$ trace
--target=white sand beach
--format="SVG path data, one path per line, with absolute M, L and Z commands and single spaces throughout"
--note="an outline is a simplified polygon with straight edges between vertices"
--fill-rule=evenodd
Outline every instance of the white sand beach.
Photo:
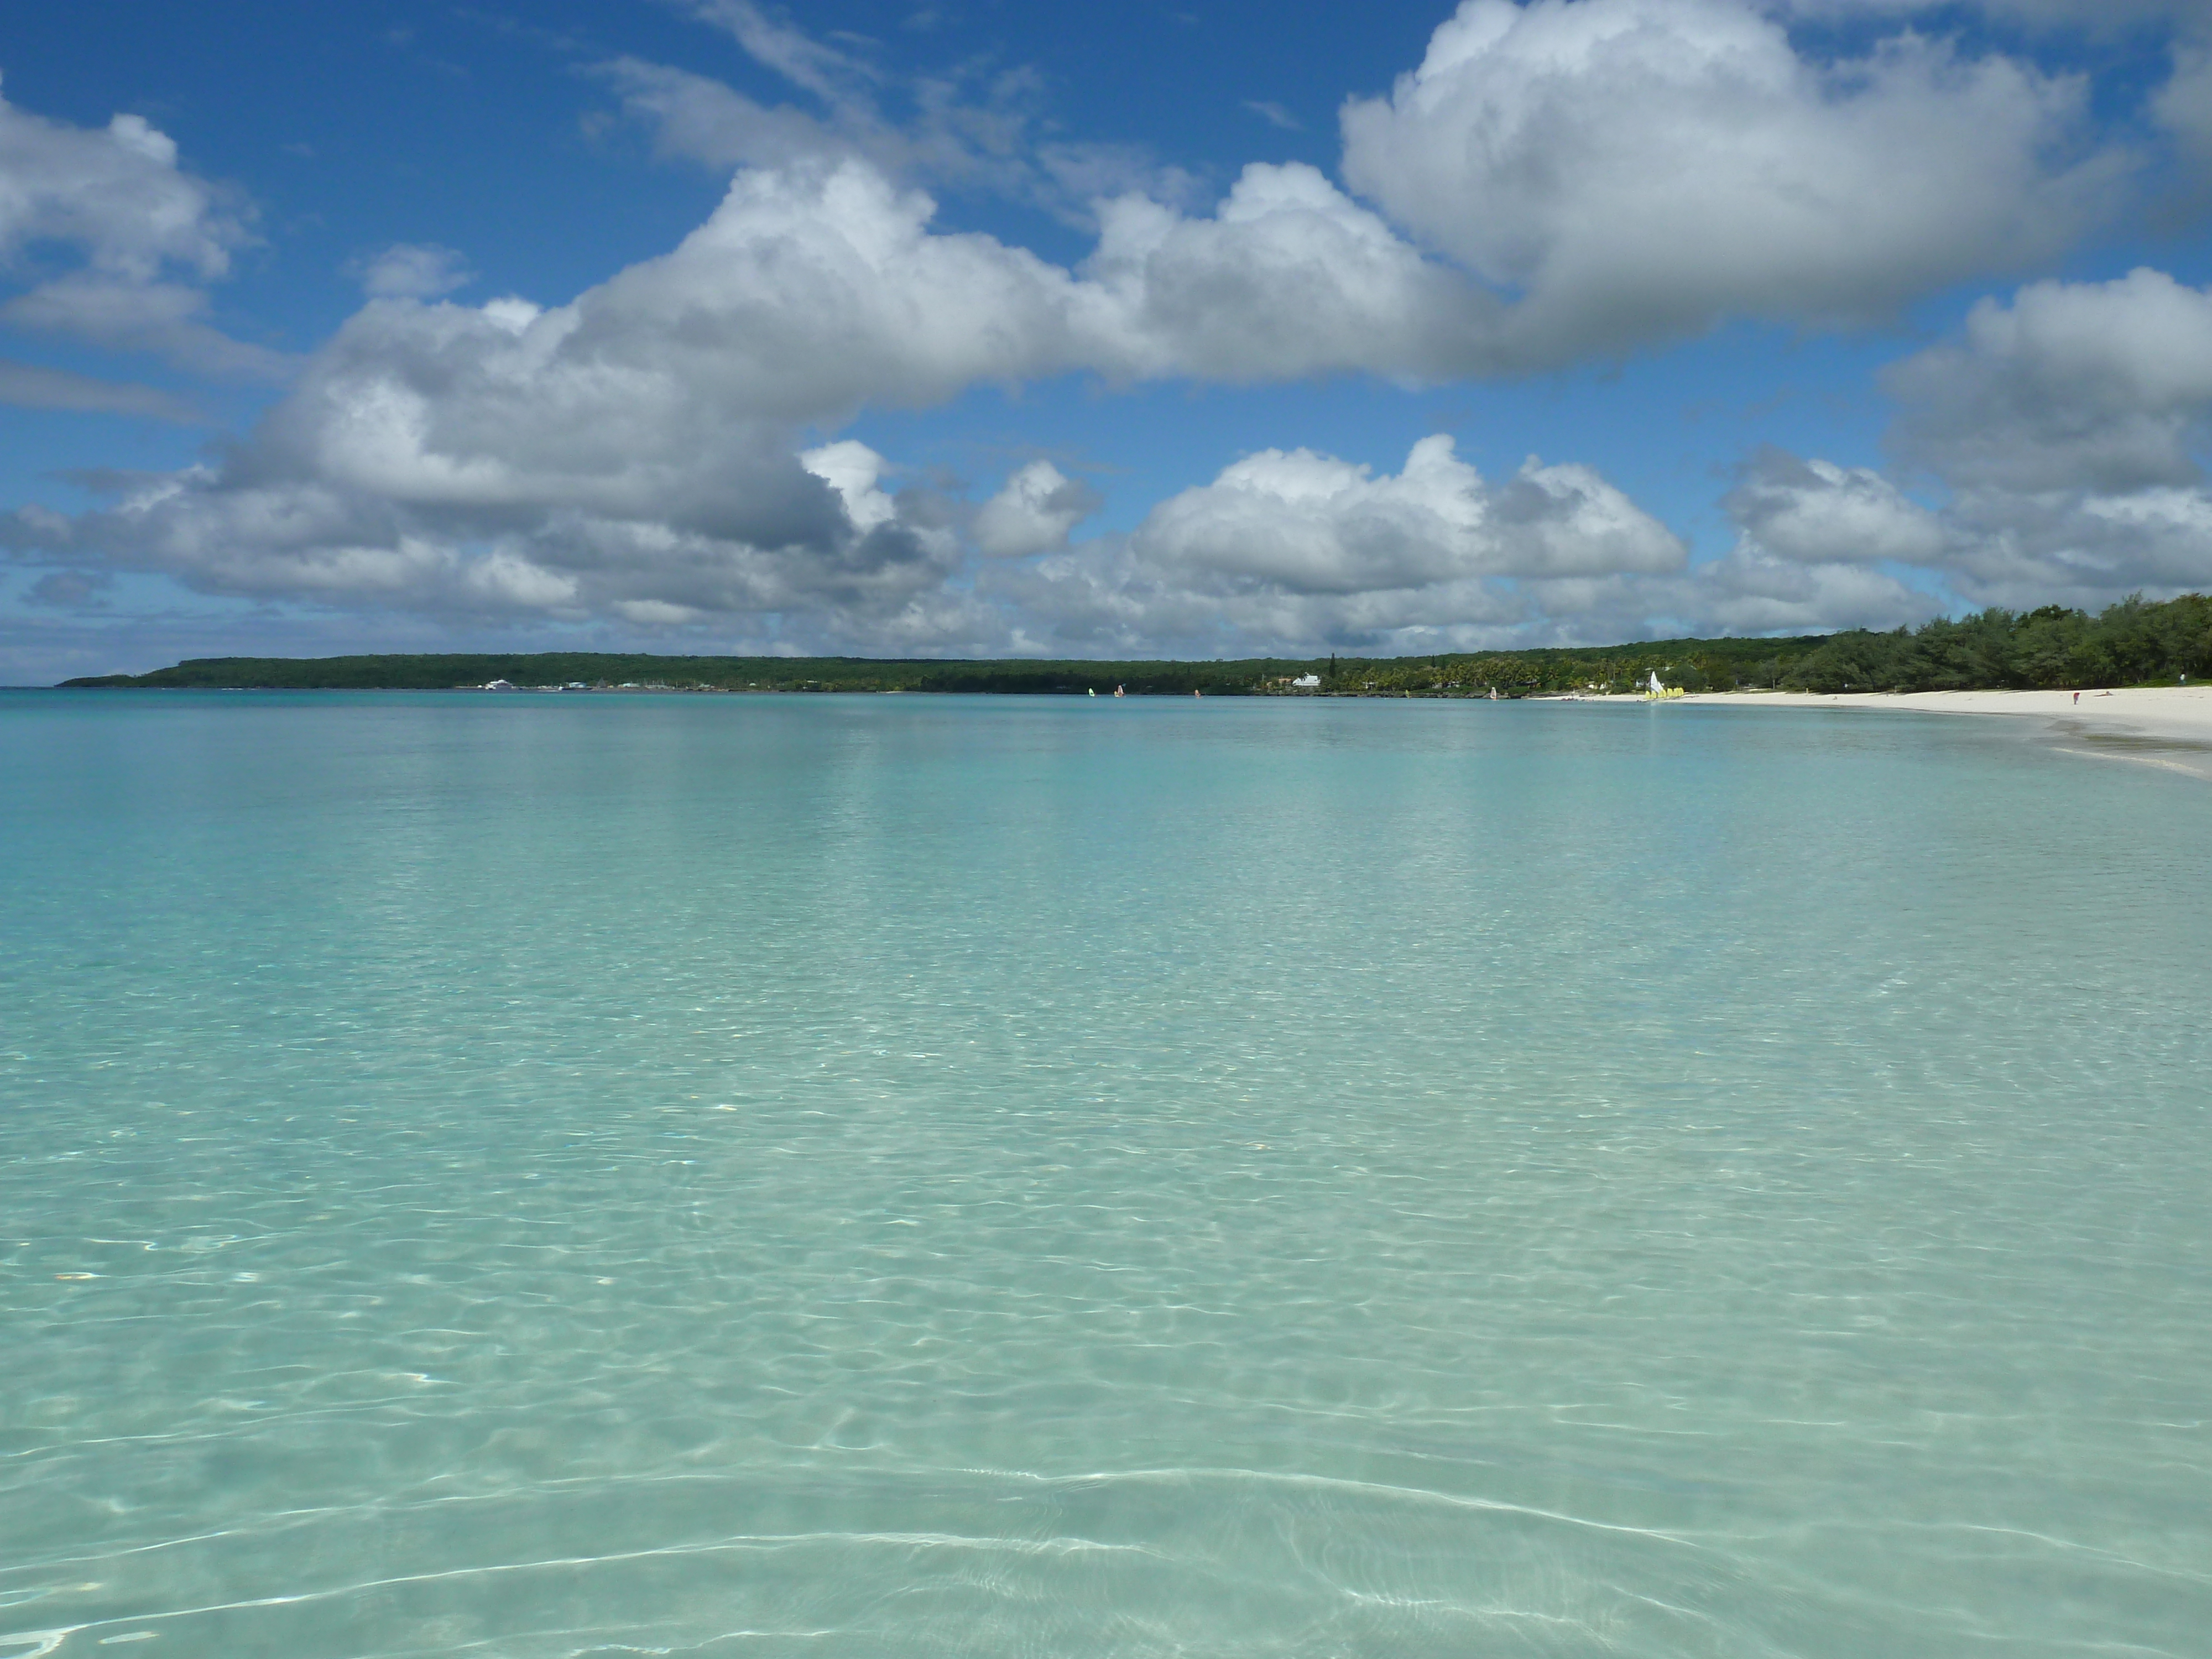
M 2154 764 L 2212 779 L 2212 684 L 2128 689 L 2072 691 L 2014 690 L 1942 691 L 1912 694 L 1738 692 L 1687 695 L 1673 704 L 1866 709 L 1958 714 L 1993 714 L 2039 719 L 2057 746 L 2075 754 Z
M 2212 742 L 2212 684 L 2085 690 L 2076 693 L 2058 690 L 1990 690 L 1911 693 L 1847 693 L 1830 695 L 1780 692 L 1732 692 L 1690 695 L 1679 701 L 1687 703 L 1889 709 L 1930 713 L 2010 714 L 2080 723 L 2087 729 L 2136 735 Z

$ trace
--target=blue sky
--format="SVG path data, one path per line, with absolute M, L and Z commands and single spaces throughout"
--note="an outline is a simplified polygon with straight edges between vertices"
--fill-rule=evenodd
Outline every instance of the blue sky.
M 163 7 L 85 0 L 10 20 L 0 69 L 0 683 L 152 666 L 186 655 L 544 647 L 922 655 L 1378 653 L 1901 623 L 1977 605 L 2089 605 L 2212 585 L 2212 502 L 2200 464 L 2212 388 L 2212 17 L 2166 0 L 1485 0 L 1328 14 L 1244 5 L 759 4 L 737 0 Z

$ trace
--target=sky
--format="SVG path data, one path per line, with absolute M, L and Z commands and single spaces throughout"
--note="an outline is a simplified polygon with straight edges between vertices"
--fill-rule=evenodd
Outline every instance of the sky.
M 1492 0 L 1330 8 L 1152 0 L 1038 7 L 993 1 L 379 0 L 335 9 L 257 0 L 73 0 L 0 25 L 0 684 L 152 668 L 189 656 L 479 649 L 1081 657 L 1380 654 L 1903 625 L 1984 607 L 2087 606 L 2212 587 L 2212 0 Z

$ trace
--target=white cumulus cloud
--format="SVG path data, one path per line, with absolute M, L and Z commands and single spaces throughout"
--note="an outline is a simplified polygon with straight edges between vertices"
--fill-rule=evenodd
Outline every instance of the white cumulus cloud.
M 1154 508 L 1131 539 L 1139 558 L 1186 576 L 1306 593 L 1343 593 L 1415 588 L 1492 577 L 1578 575 L 1678 568 L 1686 556 L 1681 542 L 1589 468 L 1528 462 L 1503 488 L 1494 488 L 1455 453 L 1452 439 L 1438 434 L 1417 442 L 1400 474 L 1374 477 L 1368 468 L 1307 450 L 1261 452 L 1230 465 L 1208 486 L 1183 492 Z
M 33 243 L 65 244 L 79 250 L 94 270 L 140 283 L 152 279 L 168 266 L 182 266 L 205 280 L 222 276 L 246 234 L 239 204 L 179 169 L 175 143 L 137 115 L 116 114 L 106 128 L 86 129 L 46 119 L 0 100 L 0 256 L 13 257 Z
M 976 514 L 972 532 L 981 551 L 992 557 L 1020 558 L 1065 547 L 1073 527 L 1097 510 L 1102 502 L 1098 494 L 1082 481 L 1066 477 L 1048 460 L 1040 459 L 1020 467 Z
M 2068 245 L 2097 212 L 2122 167 L 2118 155 L 2084 146 L 2085 85 L 1996 53 L 1966 58 L 1939 38 L 1906 31 L 1885 39 L 1863 59 L 1822 63 L 1799 53 L 1781 22 L 1737 0 L 1467 0 L 1389 98 L 1351 101 L 1343 112 L 1346 178 L 1400 222 L 1517 299 L 1511 327 L 1516 353 L 1532 362 L 1556 362 L 1698 331 L 1732 314 L 1823 324 L 1879 319 L 1916 295 L 1962 277 L 2039 261 Z
M 2139 590 L 2156 597 L 2212 587 L 2212 492 L 2203 462 L 2212 428 L 2212 293 L 2144 268 L 2106 283 L 2040 282 L 1973 307 L 1960 335 L 1894 365 L 1883 380 L 1898 407 L 1891 441 L 1903 466 L 1948 492 L 1939 508 L 1921 507 L 1881 473 L 1767 451 L 1754 458 L 1724 503 L 1741 533 L 1739 558 L 1822 568 L 1888 562 L 1922 566 L 1966 603 L 2024 608 L 2055 602 L 2098 608 Z
M 240 198 L 182 170 L 174 142 L 137 115 L 117 113 L 105 128 L 82 128 L 41 118 L 0 99 L 0 261 L 29 286 L 0 305 L 0 321 L 20 330 L 65 335 L 109 349 L 155 354 L 191 373 L 222 377 L 280 379 L 289 365 L 279 353 L 232 339 L 210 323 L 204 285 L 228 275 L 234 253 L 248 242 L 247 209 Z M 121 392 L 106 401 L 146 402 L 144 395 Z
M 1016 611 L 1024 635 L 1056 651 L 1114 653 L 1170 648 L 1206 654 L 1316 648 L 1449 649 L 1571 634 L 1595 615 L 1622 611 L 1679 580 L 1686 556 L 1683 543 L 1589 467 L 1528 461 L 1510 478 L 1494 485 L 1458 456 L 1448 434 L 1420 440 L 1395 475 L 1310 450 L 1264 450 L 1229 465 L 1212 482 L 1158 503 L 1132 535 L 1102 538 L 988 576 L 982 591 Z
M 1486 480 L 1441 436 L 1422 440 L 1395 475 L 1294 447 L 1260 451 L 1156 506 L 1131 534 L 1070 541 L 1099 499 L 1046 460 L 1023 465 L 979 508 L 944 498 L 838 429 L 864 410 L 941 405 L 972 386 L 1067 376 L 1261 382 L 1355 372 L 1411 385 L 1507 373 L 1667 339 L 1738 313 L 1809 322 L 1876 318 L 1934 285 L 2051 252 L 2080 230 L 2120 162 L 2081 140 L 2081 87 L 1994 52 L 1972 58 L 1907 30 L 1844 64 L 1813 62 L 1750 0 L 1468 0 L 1389 98 L 1346 106 L 1346 172 L 1364 201 L 1305 164 L 1249 166 L 1206 212 L 1104 155 L 1032 144 L 1018 85 L 893 122 L 870 65 L 733 0 L 696 7 L 822 106 L 771 112 L 676 70 L 610 69 L 683 143 L 741 165 L 715 210 L 681 244 L 560 302 L 444 301 L 467 270 L 451 249 L 401 244 L 360 268 L 369 300 L 311 359 L 254 430 L 201 468 L 123 482 L 108 505 L 72 519 L 28 507 L 0 521 L 0 538 L 49 566 L 156 569 L 205 591 L 453 617 L 594 622 L 888 651 L 1344 644 L 1413 648 L 1713 624 L 1747 629 L 1918 617 L 1935 601 L 1888 567 L 1919 565 L 1971 598 L 2174 584 L 2203 566 L 2201 424 L 2212 399 L 2212 300 L 2153 271 L 2108 284 L 2037 283 L 1975 308 L 1960 336 L 1894 370 L 1899 458 L 1950 498 L 1929 509 L 1879 471 L 1765 453 L 1747 464 L 1728 501 L 1741 541 L 1724 560 L 1693 569 L 1677 536 L 1587 465 L 1535 462 Z M 0 252 L 68 251 L 0 313 L 14 324 L 161 354 L 206 374 L 280 373 L 290 366 L 213 329 L 204 293 L 246 239 L 242 210 L 182 170 L 167 139 L 131 117 L 94 131 L 0 108 Z M 1004 162 L 1007 192 L 1065 204 L 1088 191 L 1091 252 L 1062 264 L 991 235 L 943 229 L 917 176 L 975 183 Z M 157 394 L 25 371 L 0 384 L 52 406 L 163 408 Z
M 1961 338 L 1921 353 L 1890 371 L 1885 384 L 1905 409 L 1900 436 L 1909 455 L 1957 486 L 1990 486 L 2015 490 L 2087 489 L 2105 491 L 2195 481 L 2203 475 L 2195 454 L 2212 390 L 2212 295 L 2153 270 L 2142 269 L 2103 283 L 2045 282 L 2029 284 L 2007 301 L 1984 299 L 1972 307 Z
M 18 542 L 161 569 L 216 591 L 476 612 L 489 608 L 661 623 L 805 613 L 821 629 L 975 637 L 972 602 L 939 591 L 960 554 L 957 509 L 922 489 L 885 490 L 879 460 L 850 440 L 799 453 L 798 431 L 840 422 L 866 405 L 931 405 L 974 384 L 1087 370 L 1123 380 L 1202 369 L 1244 379 L 1359 366 L 1419 373 L 1446 346 L 1454 280 L 1412 253 L 1310 168 L 1251 169 L 1209 220 L 1132 204 L 1110 227 L 1092 264 L 1074 272 L 987 236 L 934 232 L 931 199 L 851 159 L 834 165 L 739 173 L 713 216 L 675 249 L 550 308 L 508 296 L 477 307 L 401 296 L 372 300 L 307 362 L 293 389 L 219 465 L 174 475 L 75 522 L 63 537 L 17 514 L 9 531 Z M 1055 547 L 1093 503 L 1082 486 L 1031 470 L 975 521 L 1000 553 Z M 1254 311 L 1300 318 L 1297 331 L 1272 329 Z
M 1747 544 L 1700 568 L 1675 599 L 1676 611 L 1699 631 L 1741 635 L 1814 632 L 1848 628 L 1887 629 L 1924 622 L 1948 608 L 1942 599 L 1887 572 L 1852 562 L 1811 562 L 1773 556 L 1754 544 Z
M 1769 447 L 1750 459 L 1723 504 L 1747 538 L 1767 555 L 1801 564 L 1901 562 L 1929 564 L 1942 556 L 1948 541 L 1937 514 L 1908 497 L 1877 470 L 1863 467 L 1846 468 L 1824 459 L 1803 459 Z

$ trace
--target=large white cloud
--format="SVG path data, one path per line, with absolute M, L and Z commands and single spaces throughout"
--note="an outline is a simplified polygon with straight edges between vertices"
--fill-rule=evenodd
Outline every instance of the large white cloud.
M 1772 556 L 1748 541 L 1699 568 L 1669 597 L 1686 627 L 1699 634 L 1812 633 L 1846 628 L 1888 629 L 1924 621 L 1947 609 L 1944 600 L 1887 571 L 1857 562 L 1809 562 Z
M 1800 55 L 1781 23 L 1735 0 L 1466 0 L 1388 99 L 1352 101 L 1343 111 L 1346 178 L 1395 219 L 1518 299 L 1511 328 L 1517 356 L 1547 362 L 1700 331 L 1732 314 L 1820 323 L 1865 321 L 1950 281 L 2037 261 L 2068 245 L 2097 210 L 2121 167 L 2116 154 L 2083 149 L 2084 85 L 1995 53 L 1966 60 L 1941 40 L 1910 32 L 1890 37 L 1863 60 L 1823 63 Z
M 1356 205 L 1310 166 L 1248 166 L 1212 217 L 1188 217 L 1134 196 L 1102 204 L 1101 240 L 1083 270 L 1085 316 L 1105 349 L 1093 366 L 1122 373 L 1193 375 L 1237 381 L 1267 380 L 1355 369 L 1418 383 L 1493 372 L 1504 366 L 1498 302 L 1455 271 L 1425 258 L 1372 213 Z
M 1227 466 L 1212 483 L 1162 501 L 1129 538 L 1109 538 L 994 577 L 984 590 L 1014 607 L 1038 649 L 1113 653 L 1172 647 L 1191 654 L 1307 653 L 1319 647 L 1399 653 L 1600 641 L 1667 634 L 1755 633 L 1919 623 L 1945 608 L 1942 598 L 1869 562 L 1867 549 L 1852 547 L 1848 560 L 1812 557 L 1809 545 L 1779 555 L 1747 538 L 1725 557 L 1692 567 L 1679 538 L 1589 467 L 1529 461 L 1502 483 L 1486 482 L 1442 434 L 1419 441 L 1395 476 L 1308 451 L 1263 451 Z M 1756 481 L 1771 492 L 1792 483 L 1836 486 L 1863 524 L 1869 498 L 1919 513 L 1872 476 L 1766 454 Z
M 2212 497 L 2203 461 L 2212 410 L 2212 294 L 2148 269 L 2103 283 L 2036 283 L 2006 302 L 1983 301 L 1971 312 L 1961 338 L 1918 355 L 1892 371 L 1887 384 L 1902 405 L 1897 441 L 1902 459 L 1936 475 L 1955 492 L 1947 514 L 1960 550 L 1948 563 L 1952 585 L 1971 600 L 2009 605 L 2106 602 L 2138 588 L 2156 594 L 2212 586 Z
M 2204 295 L 2144 274 L 2118 298 L 2051 283 L 1976 311 L 1962 339 L 1896 372 L 1906 459 L 1955 493 L 1938 515 L 1873 471 L 1771 455 L 1752 463 L 1730 500 L 1743 542 L 1722 564 L 1687 572 L 1680 541 L 1588 466 L 1532 464 L 1493 484 L 1431 438 L 1392 477 L 1304 450 L 1264 451 L 1159 505 L 1133 535 L 1068 544 L 1096 497 L 1045 461 L 1022 468 L 977 509 L 914 485 L 837 428 L 864 409 L 938 405 L 971 386 L 1069 374 L 1260 382 L 1349 372 L 1425 384 L 1621 351 L 1745 313 L 1799 320 L 1864 319 L 1959 275 L 2040 256 L 2077 230 L 2117 161 L 2080 143 L 2081 88 L 1995 53 L 1964 62 L 1934 39 L 1903 33 L 1856 64 L 1815 64 L 1751 0 L 1468 0 L 1390 98 L 1346 108 L 1346 166 L 1367 206 L 1306 165 L 1248 167 L 1209 212 L 1192 212 L 1134 160 L 1037 145 L 1018 89 L 890 121 L 863 64 L 735 0 L 696 6 L 821 105 L 819 114 L 768 110 L 681 72 L 629 63 L 606 70 L 678 143 L 744 165 L 709 219 L 678 246 L 559 304 L 434 302 L 466 269 L 453 251 L 403 245 L 363 270 L 374 297 L 318 352 L 255 431 L 204 468 L 125 484 L 112 507 L 74 519 L 26 508 L 0 531 L 40 561 L 162 570 L 208 591 L 423 614 L 720 629 L 720 638 L 921 650 L 1221 643 L 1468 643 L 1642 631 L 1654 617 L 1753 629 L 1922 615 L 1930 600 L 1880 565 L 1917 562 L 1982 595 L 2050 578 L 2075 590 L 2189 567 Z M 95 133 L 0 109 L 0 250 L 63 246 L 75 260 L 12 301 L 9 318 L 231 374 L 281 368 L 206 326 L 204 291 L 246 237 L 241 208 L 182 171 L 167 138 L 127 117 Z M 944 231 L 917 176 L 1066 204 L 1089 189 L 1093 252 L 1066 266 L 991 236 Z M 155 408 L 155 397 L 32 371 L 0 380 L 52 406 Z
M 1441 434 L 1415 444 L 1401 474 L 1375 477 L 1368 468 L 1307 450 L 1261 452 L 1226 467 L 1211 485 L 1183 492 L 1155 507 L 1133 537 L 1133 552 L 1149 563 L 1231 587 L 1272 587 L 1291 592 L 1338 594 L 1418 588 L 1491 577 L 1550 577 L 1676 570 L 1686 556 L 1681 542 L 1595 472 L 1578 465 L 1545 466 L 1533 459 L 1503 488 L 1492 488 Z
M 112 349 L 155 354 L 192 373 L 222 377 L 281 378 L 289 366 L 281 354 L 230 338 L 210 324 L 204 285 L 228 274 L 234 253 L 249 240 L 243 200 L 184 171 L 173 141 L 137 115 L 118 113 L 105 128 L 88 129 L 46 119 L 0 100 L 0 266 L 29 284 L 0 306 L 0 321 L 23 331 L 66 335 Z M 78 407 L 149 408 L 159 394 L 119 387 L 109 398 L 79 401 Z
M 2057 602 L 2095 609 L 2138 592 L 2160 599 L 2184 591 L 2212 591 L 2212 495 L 2199 488 L 2158 487 L 2112 495 L 2081 492 L 2020 493 L 1980 490 L 1962 493 L 1947 516 L 1956 529 L 1959 548 L 1942 567 L 1949 587 L 1972 603 L 2025 609 Z
M 1939 508 L 1921 506 L 1879 472 L 1767 452 L 1754 459 L 1725 504 L 1741 532 L 1743 557 L 1826 568 L 1889 562 L 1923 566 L 1966 602 L 2023 607 L 2057 602 L 2098 607 L 2139 590 L 2158 596 L 2212 586 L 2212 492 L 2203 465 L 2212 412 L 2212 295 L 2152 270 L 2100 283 L 2039 283 L 1973 307 L 1960 335 L 1895 365 L 1883 378 L 1899 408 L 1891 441 L 1905 471 L 1946 493 Z
M 1115 653 L 1173 647 L 1196 653 L 1310 650 L 1319 644 L 1413 650 L 1475 647 L 1520 637 L 1565 637 L 1594 616 L 1628 612 L 1661 592 L 1674 600 L 1687 554 L 1676 537 L 1588 466 L 1528 461 L 1512 477 L 1494 485 L 1459 457 L 1447 434 L 1420 440 L 1395 475 L 1308 450 L 1262 450 L 1229 465 L 1210 483 L 1159 502 L 1130 536 L 1100 540 L 990 577 L 982 591 L 1010 605 L 1039 648 Z
M 207 473 L 167 477 L 131 491 L 111 509 L 72 519 L 29 507 L 9 516 L 8 538 L 21 551 L 53 565 L 101 564 L 168 571 L 205 592 L 462 618 L 672 625 L 712 621 L 738 635 L 759 635 L 769 617 L 791 615 L 817 635 L 893 640 L 914 632 L 923 612 L 937 620 L 920 631 L 930 636 L 962 608 L 945 586 L 961 556 L 957 537 L 926 500 L 908 512 L 878 486 L 881 458 L 848 442 L 793 459 L 772 452 L 750 458 L 753 491 L 780 499 L 786 521 L 772 525 L 767 506 L 748 502 L 744 533 L 679 521 L 681 512 L 654 515 L 581 504 L 516 512 L 494 499 L 393 503 L 388 499 L 289 478 L 264 483 Z
M 1108 204 L 1097 251 L 1074 272 L 986 235 L 933 231 L 933 201 L 851 158 L 835 164 L 741 173 L 713 216 L 671 254 L 633 266 L 526 331 L 544 370 L 586 396 L 684 386 L 685 396 L 753 416 L 796 422 L 838 418 L 864 405 L 933 404 L 979 381 L 1010 382 L 1085 369 L 1115 379 L 1183 374 L 1260 380 L 1348 369 L 1433 380 L 1480 362 L 1481 299 L 1463 280 L 1412 252 L 1310 167 L 1248 167 L 1211 217 L 1189 218 L 1139 198 Z
M 222 592 L 669 623 L 806 610 L 822 628 L 880 628 L 944 580 L 959 514 L 920 490 L 887 519 L 847 484 L 835 445 L 800 459 L 795 435 L 871 405 L 937 404 L 969 386 L 1086 369 L 1118 379 L 1201 370 L 1240 378 L 1364 367 L 1411 376 L 1464 351 L 1465 284 L 1417 257 L 1309 167 L 1249 169 L 1213 218 L 1188 219 L 1146 203 L 1117 206 L 1090 266 L 1073 272 L 987 236 L 933 232 L 932 201 L 853 160 L 738 175 L 716 213 L 678 246 L 551 309 L 510 298 L 474 307 L 389 297 L 368 303 L 307 363 L 293 390 L 220 465 L 138 485 L 114 507 L 70 524 L 17 517 L 9 533 L 31 547 L 138 563 Z M 995 552 L 1015 556 L 1057 544 L 1091 504 L 1080 490 L 1033 473 L 976 521 Z
M 1723 504 L 1747 540 L 1767 556 L 1802 565 L 1936 562 L 1947 549 L 1948 538 L 1936 513 L 1911 498 L 1875 468 L 1840 466 L 1822 459 L 1802 460 L 1778 448 L 1764 448 L 1747 462 Z
M 1707 629 L 1751 631 L 1917 621 L 1943 605 L 1936 584 L 1973 604 L 2087 603 L 2212 583 L 2212 505 L 2197 457 L 2212 397 L 2212 295 L 2147 270 L 2107 284 L 2037 283 L 1975 309 L 1960 335 L 1895 368 L 1899 459 L 1948 499 L 1929 507 L 1879 471 L 1763 450 L 1725 499 L 1741 541 L 1727 558 L 1691 569 L 1678 538 L 1587 465 L 1531 462 L 1493 483 L 1432 436 L 1393 475 L 1308 450 L 1263 450 L 1157 505 L 1133 534 L 1067 545 L 1096 498 L 1047 461 L 1020 467 L 979 510 L 893 481 L 883 458 L 849 439 L 796 453 L 790 436 L 805 403 L 741 327 L 695 324 L 690 353 L 672 350 L 624 279 L 550 313 L 512 300 L 476 308 L 394 301 L 368 306 L 316 362 L 291 397 L 222 467 L 140 483 L 113 509 L 74 520 L 30 509 L 9 521 L 9 538 L 52 565 L 122 564 L 167 570 L 216 592 L 408 608 L 431 614 L 708 626 L 755 639 L 770 617 L 790 639 L 870 650 L 1432 648 Z M 998 267 L 1060 301 L 1030 336 L 979 326 L 933 343 L 884 337 L 857 346 L 926 387 L 948 355 L 1142 336 L 1127 310 L 1098 335 L 1088 278 L 1016 261 Z M 751 292 L 743 259 L 690 271 L 743 307 Z M 955 245 L 955 258 L 996 259 L 995 244 Z M 630 419 L 611 435 L 598 416 L 617 404 Z M 967 545 L 1006 562 L 975 574 Z M 681 268 L 644 273 L 659 285 L 684 280 Z
M 2212 390 L 2212 295 L 2159 271 L 2142 269 L 2104 283 L 2039 283 L 2021 289 L 2008 302 L 1984 298 L 1968 314 L 1962 338 L 1918 355 L 1888 372 L 1886 385 L 1905 410 L 1901 435 L 1907 456 L 1960 487 L 1988 486 L 2015 490 L 2090 489 L 2106 492 L 2194 482 L 2203 475 L 2195 454 Z
M 70 245 L 80 250 L 94 270 L 112 276 L 149 282 L 167 266 L 180 265 L 209 280 L 223 275 L 246 233 L 234 203 L 223 200 L 210 185 L 179 170 L 175 143 L 138 116 L 118 113 L 104 129 L 87 129 L 51 121 L 0 100 L 0 256 L 13 258 L 30 245 L 45 242 Z
M 1133 153 L 1042 138 L 1033 79 L 1012 73 L 984 88 L 898 78 L 737 0 L 703 0 L 692 7 L 819 106 L 767 106 L 690 71 L 623 58 L 602 69 L 668 151 L 771 173 L 857 159 L 886 179 L 985 190 L 1045 206 L 1103 232 L 1084 276 L 1137 295 L 1146 337 L 1128 342 L 1136 371 L 1265 379 L 1347 368 L 1427 380 L 1540 368 L 1662 343 L 1741 315 L 1823 325 L 1875 321 L 1934 288 L 2047 259 L 2106 210 L 2138 156 L 2092 138 L 2085 81 L 1994 50 L 1965 57 L 1942 35 L 1904 27 L 1929 5 L 1874 6 L 1893 29 L 1862 58 L 1832 61 L 1792 44 L 1790 5 L 1735 0 L 1466 0 L 1388 99 L 1352 100 L 1343 111 L 1345 177 L 1389 217 L 1362 210 L 1311 168 L 1251 167 L 1213 216 L 1186 217 L 1192 180 Z M 884 114 L 882 97 L 895 82 L 915 107 L 904 121 Z M 1480 280 L 1422 258 L 1398 226 Z M 2189 100 L 2176 90 L 2169 125 L 2185 126 Z

